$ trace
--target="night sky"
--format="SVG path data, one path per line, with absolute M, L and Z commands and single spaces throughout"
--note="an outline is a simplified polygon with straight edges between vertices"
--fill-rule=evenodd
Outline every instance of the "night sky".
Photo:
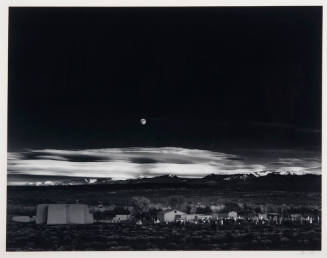
M 291 148 L 320 150 L 321 134 L 321 53 L 322 7 L 295 7 L 211 8 L 10 8 L 9 47 L 8 150 L 15 151 L 27 148 L 51 148 L 58 149 L 168 146 L 225 151 L 234 147 L 257 148 Z M 142 118 L 148 119 L 145 126 L 138 121 Z

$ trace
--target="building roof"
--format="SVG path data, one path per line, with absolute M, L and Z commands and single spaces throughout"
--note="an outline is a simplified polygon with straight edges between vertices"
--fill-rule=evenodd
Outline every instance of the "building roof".
M 187 213 L 174 209 L 169 210 L 163 211 L 163 214 L 165 214 L 173 212 L 182 214 L 186 214 Z

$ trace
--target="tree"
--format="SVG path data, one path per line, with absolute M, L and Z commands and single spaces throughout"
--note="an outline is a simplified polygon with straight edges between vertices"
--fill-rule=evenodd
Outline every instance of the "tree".
M 184 196 L 178 195 L 173 195 L 175 196 L 170 196 L 169 199 L 169 204 L 172 209 L 184 209 L 185 207 L 186 201 Z
M 225 204 L 224 211 L 228 212 L 229 211 L 239 211 L 240 209 L 237 203 L 232 202 L 228 202 L 226 203 Z
M 202 207 L 198 207 L 196 210 L 196 213 L 203 214 L 210 214 L 212 213 L 212 209 L 211 211 L 210 207 L 207 206 L 203 208 Z
M 141 214 L 149 211 L 150 201 L 148 198 L 141 196 L 135 196 L 134 198 L 133 196 L 131 202 L 133 207 L 136 214 Z
M 115 207 L 114 212 L 116 214 L 126 214 L 126 215 L 130 214 L 129 210 L 124 208 L 124 207 L 117 206 L 119 207 Z
M 192 207 L 189 205 L 187 205 L 185 211 L 187 214 L 191 214 L 192 210 Z

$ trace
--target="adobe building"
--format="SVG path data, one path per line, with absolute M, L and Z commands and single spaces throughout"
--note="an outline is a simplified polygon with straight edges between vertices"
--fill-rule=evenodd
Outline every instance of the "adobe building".
M 186 213 L 176 210 L 168 210 L 170 211 L 166 211 L 159 214 L 158 215 L 159 220 L 163 222 L 174 222 L 183 218 L 181 217 L 186 214 Z
M 94 223 L 93 215 L 89 211 L 88 205 L 82 204 L 38 204 L 36 211 L 36 224 L 46 224 L 50 225 L 63 224 L 90 224 Z

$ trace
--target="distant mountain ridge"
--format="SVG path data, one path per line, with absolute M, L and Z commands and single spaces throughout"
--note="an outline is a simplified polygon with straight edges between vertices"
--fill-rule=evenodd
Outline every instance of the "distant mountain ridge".
M 210 174 L 200 178 L 184 178 L 173 175 L 165 175 L 154 177 L 145 177 L 133 179 L 119 180 L 113 180 L 110 178 L 93 178 L 63 177 L 56 178 L 46 177 L 41 180 L 42 177 L 37 177 L 31 182 L 24 184 L 19 184 L 22 186 L 107 186 L 123 185 L 133 187 L 163 187 L 169 186 L 176 187 L 217 187 L 228 190 L 270 190 L 282 190 L 293 189 L 313 191 L 321 191 L 321 175 L 310 174 L 298 175 L 291 173 L 284 173 L 265 171 L 261 172 L 254 172 L 250 174 L 235 174 L 231 175 L 221 174 Z M 8 184 L 10 185 L 15 186 L 15 184 Z

